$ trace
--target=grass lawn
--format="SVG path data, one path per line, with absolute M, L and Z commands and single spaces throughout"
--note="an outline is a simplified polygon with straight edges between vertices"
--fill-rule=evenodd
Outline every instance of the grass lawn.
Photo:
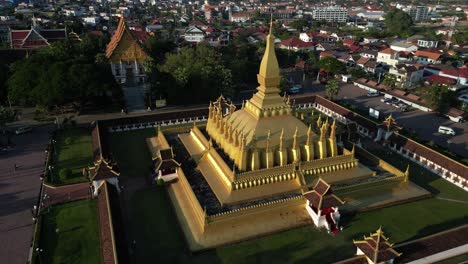
M 343 218 L 344 230 L 336 238 L 311 226 L 304 227 L 228 246 L 191 255 L 186 247 L 183 236 L 171 207 L 169 198 L 164 190 L 158 187 L 153 187 L 138 191 L 131 197 L 131 205 L 129 235 L 139 243 L 132 263 L 146 263 L 158 258 L 158 263 L 307 263 L 319 263 L 335 261 L 353 256 L 355 250 L 352 240 L 374 231 L 381 225 L 392 243 L 399 243 L 417 238 L 463 224 L 468 223 L 468 204 L 454 202 L 433 198 L 377 210 Z M 145 171 L 140 167 L 146 168 L 150 158 L 144 138 L 148 136 L 148 131 L 142 130 L 111 135 L 113 151 L 122 169 L 122 175 L 137 176 Z M 444 180 L 412 166 L 411 179 L 442 197 L 468 201 L 468 194 Z M 393 154 L 392 157 L 406 167 L 408 162 Z
M 98 218 L 97 211 L 96 200 L 83 200 L 64 204 L 51 207 L 50 212 L 44 211 L 42 218 L 42 222 L 39 245 L 43 252 L 38 263 L 46 263 L 50 264 L 57 263 L 79 263 L 88 264 L 101 263 L 101 254 L 99 236 Z M 60 230 L 56 234 L 56 229 Z
M 70 184 L 87 181 L 82 175 L 82 169 L 90 165 L 93 161 L 92 152 L 92 144 L 91 133 L 88 129 L 76 128 L 70 128 L 61 131 L 57 134 L 55 146 L 57 147 L 56 155 L 56 159 L 53 166 L 55 167 L 53 171 L 52 183 L 63 185 L 64 184 Z M 66 168 L 71 169 L 72 173 L 71 177 L 65 178 L 60 177 L 60 171 Z
M 457 264 L 466 263 L 466 262 L 468 259 L 468 253 L 466 254 L 465 254 L 448 259 L 440 262 L 437 262 L 437 264 Z

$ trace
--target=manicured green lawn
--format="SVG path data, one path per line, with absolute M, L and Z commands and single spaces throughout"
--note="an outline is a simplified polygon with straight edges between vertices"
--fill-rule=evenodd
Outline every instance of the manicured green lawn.
M 58 132 L 56 139 L 55 145 L 57 149 L 56 152 L 56 159 L 54 163 L 53 175 L 50 176 L 52 183 L 58 184 L 62 185 L 87 181 L 82 175 L 82 169 L 92 164 L 93 158 L 91 133 L 88 129 L 76 128 L 69 128 Z M 71 177 L 67 178 L 60 177 L 60 171 L 67 168 L 71 169 L 72 173 Z
M 84 200 L 53 206 L 48 213 L 46 209 L 43 213 L 39 247 L 44 250 L 35 263 L 46 263 L 50 264 L 57 263 L 79 263 L 88 264 L 101 263 L 101 254 L 99 236 L 98 218 L 96 200 Z
M 157 133 L 156 129 L 145 129 L 141 130 L 138 130 L 126 132 L 114 133 L 110 133 L 110 146 L 112 154 L 116 159 L 121 170 L 125 172 L 125 176 L 130 177 L 147 177 L 149 173 L 149 169 L 151 165 L 151 155 L 146 142 L 146 138 L 154 137 Z
M 465 254 L 455 257 L 439 262 L 436 263 L 438 264 L 457 264 L 466 263 L 467 260 L 468 262 L 468 254 Z
M 319 263 L 337 261 L 353 256 L 355 252 L 352 240 L 374 231 L 381 225 L 392 243 L 399 243 L 424 236 L 463 224 L 468 223 L 468 204 L 454 202 L 433 198 L 359 214 L 355 216 L 344 216 L 341 222 L 345 225 L 343 232 L 334 237 L 311 226 L 304 227 L 228 246 L 191 255 L 188 251 L 183 236 L 171 207 L 170 201 L 164 189 L 154 187 L 137 191 L 131 199 L 129 236 L 138 241 L 133 263 L 146 263 L 158 258 L 158 263 Z M 111 146 L 122 170 L 122 175 L 139 176 L 143 168 L 147 168 L 150 157 L 143 139 L 149 135 L 144 130 L 111 135 Z M 468 194 L 447 182 L 412 165 L 411 179 L 442 197 L 468 201 Z M 408 162 L 393 154 L 392 157 L 406 167 Z

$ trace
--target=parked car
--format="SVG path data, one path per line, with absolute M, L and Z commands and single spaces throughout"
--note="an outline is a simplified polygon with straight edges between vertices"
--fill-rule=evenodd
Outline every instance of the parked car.
M 382 98 L 380 101 L 383 103 L 389 104 L 389 102 L 393 100 L 392 98 Z
M 457 134 L 455 132 L 452 128 L 444 126 L 439 126 L 438 131 L 438 132 L 442 134 L 453 135 L 453 136 Z
M 22 126 L 20 127 L 15 130 L 15 134 L 18 135 L 30 132 L 32 131 L 32 128 L 29 126 Z
M 381 95 L 377 92 L 371 92 L 373 91 L 367 93 L 368 98 L 369 97 L 375 97 Z
M 295 85 L 289 89 L 289 93 L 292 94 L 296 94 L 300 92 L 302 88 L 302 86 L 300 85 Z

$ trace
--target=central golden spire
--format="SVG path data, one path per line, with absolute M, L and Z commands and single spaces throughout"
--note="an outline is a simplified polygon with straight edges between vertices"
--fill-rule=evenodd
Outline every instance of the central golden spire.
M 259 118 L 272 115 L 272 109 L 276 109 L 277 114 L 290 114 L 291 111 L 279 94 L 280 92 L 279 86 L 281 77 L 278 61 L 275 52 L 275 37 L 273 34 L 273 24 L 271 19 L 269 33 L 266 39 L 266 48 L 260 65 L 260 69 L 257 78 L 259 85 L 257 88 L 257 92 L 249 101 L 247 105 L 247 110 L 257 118 Z
M 260 68 L 259 75 L 265 78 L 276 78 L 280 77 L 279 65 L 276 57 L 275 50 L 275 37 L 273 34 L 273 27 L 272 20 L 271 18 L 270 24 L 270 28 L 269 33 L 267 37 L 266 46 L 265 52 L 261 62 Z

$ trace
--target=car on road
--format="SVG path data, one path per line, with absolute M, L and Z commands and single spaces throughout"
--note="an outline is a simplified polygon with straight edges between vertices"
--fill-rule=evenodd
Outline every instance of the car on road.
M 390 102 L 394 99 L 390 98 L 383 98 L 379 100 L 383 103 L 390 104 Z
M 371 91 L 367 93 L 367 96 L 370 97 L 376 97 L 380 95 L 378 92 L 375 92 Z
M 30 132 L 32 131 L 32 127 L 28 126 L 22 126 L 20 127 L 15 130 L 15 134 L 18 135 Z
M 289 94 L 297 94 L 301 91 L 302 87 L 302 85 L 295 85 L 289 89 Z
M 452 128 L 444 126 L 439 126 L 438 131 L 438 132 L 442 134 L 453 135 L 453 136 L 457 134 L 455 132 Z

